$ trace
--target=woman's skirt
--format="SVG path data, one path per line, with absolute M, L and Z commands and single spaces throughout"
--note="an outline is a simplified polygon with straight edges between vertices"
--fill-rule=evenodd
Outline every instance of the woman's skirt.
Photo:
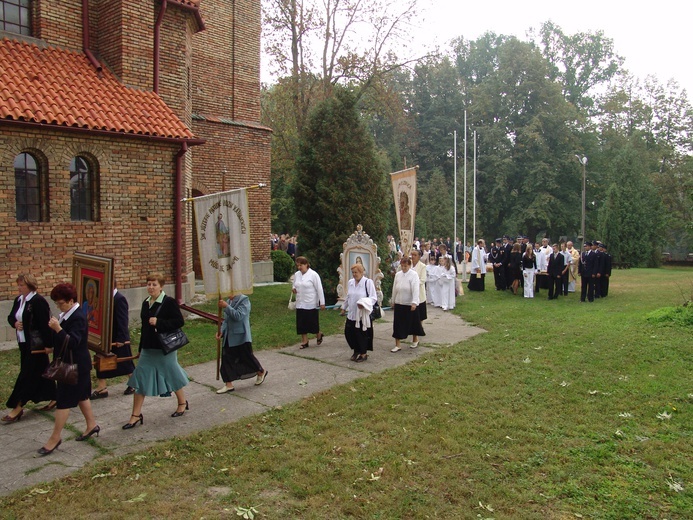
M 178 391 L 188 384 L 188 376 L 184 369 L 180 366 L 177 360 L 177 351 L 166 355 L 160 349 L 141 349 L 139 362 L 127 384 L 135 389 L 137 393 L 147 396 L 158 396 Z
M 47 354 L 32 354 L 28 342 L 19 343 L 20 357 L 20 371 L 18 375 L 12 392 L 6 403 L 7 407 L 13 409 L 19 404 L 24 405 L 31 401 L 36 403 L 55 399 L 56 393 L 56 385 L 54 381 L 43 378 L 42 375 L 49 363 L 49 358 Z
M 316 334 L 320 332 L 319 319 L 319 309 L 296 309 L 296 328 L 297 334 Z
M 135 366 L 132 360 L 118 363 L 116 369 L 105 371 L 96 370 L 97 378 L 100 379 L 108 379 L 124 375 L 129 375 L 133 373 Z M 111 353 L 115 354 L 119 358 L 132 357 L 132 353 L 130 344 L 126 344 L 118 348 L 114 346 L 111 349 Z
M 355 321 L 347 319 L 344 332 L 346 341 L 355 354 L 365 354 L 368 350 L 373 351 L 373 326 L 364 331 L 361 326 L 357 327 Z
M 223 381 L 226 383 L 238 380 L 248 379 L 256 376 L 258 372 L 264 372 L 260 363 L 254 355 L 252 349 L 252 345 L 249 341 L 244 344 L 232 347 L 226 346 L 222 349 L 222 358 L 220 371 Z
M 411 311 L 411 305 L 394 304 L 393 332 L 392 337 L 398 339 L 406 339 L 409 335 L 426 336 L 419 317 L 418 310 Z

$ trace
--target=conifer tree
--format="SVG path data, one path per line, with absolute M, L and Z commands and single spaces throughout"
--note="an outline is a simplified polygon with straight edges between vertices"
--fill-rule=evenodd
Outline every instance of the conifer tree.
M 384 244 L 386 216 L 391 204 L 392 195 L 388 188 L 383 159 L 377 154 L 373 140 L 360 117 L 353 94 L 339 87 L 334 96 L 319 104 L 309 116 L 300 141 L 292 190 L 296 220 L 299 230 L 299 254 L 307 257 L 312 266 L 321 276 L 326 294 L 335 295 L 338 281 L 337 270 L 344 243 L 360 223 L 375 243 Z M 379 249 L 381 257 L 387 249 Z

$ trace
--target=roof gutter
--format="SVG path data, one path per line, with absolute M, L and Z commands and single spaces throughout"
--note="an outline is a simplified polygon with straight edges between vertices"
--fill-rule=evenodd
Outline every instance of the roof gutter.
M 90 62 L 99 73 L 102 71 L 102 66 L 91 51 L 90 49 L 89 34 L 89 0 L 82 0 L 82 24 L 83 46 L 83 51 Z
M 172 143 L 180 143 L 185 142 L 190 146 L 201 145 L 205 143 L 206 139 L 178 137 L 161 136 L 114 131 L 71 126 L 53 125 L 38 122 L 17 120 L 0 119 L 0 126 L 7 125 L 25 127 L 41 130 L 49 130 L 70 132 L 101 137 L 106 137 L 110 138 L 117 137 L 135 139 L 140 139 L 150 141 Z

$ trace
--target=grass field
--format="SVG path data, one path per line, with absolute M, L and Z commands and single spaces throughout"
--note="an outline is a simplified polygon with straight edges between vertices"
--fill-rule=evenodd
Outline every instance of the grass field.
M 337 387 L 281 409 L 185 438 L 175 438 L 137 455 L 99 460 L 65 480 L 44 485 L 41 492 L 21 491 L 0 501 L 3 518 L 45 518 L 66 510 L 75 518 L 238 518 L 237 513 L 253 508 L 256 518 L 340 519 L 344 518 L 421 519 L 683 519 L 693 517 L 693 326 L 649 317 L 659 308 L 681 305 L 693 294 L 693 271 L 685 268 L 615 271 L 608 299 L 581 304 L 575 294 L 559 301 L 529 300 L 492 290 L 460 296 L 455 313 L 489 332 L 448 348 L 439 348 L 408 365 Z M 252 298 L 254 345 L 259 349 L 296 343 L 292 315 L 286 308 L 287 286 L 258 287 Z M 180 358 L 184 364 L 213 358 L 207 345 L 210 325 L 198 323 L 185 326 L 194 343 Z M 1 353 L 2 396 L 11 389 L 14 357 Z M 337 334 L 342 323 L 335 313 L 322 313 L 323 329 Z

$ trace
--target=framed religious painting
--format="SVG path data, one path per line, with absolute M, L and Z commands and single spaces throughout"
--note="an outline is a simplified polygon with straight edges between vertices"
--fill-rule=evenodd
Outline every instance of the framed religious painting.
M 346 295 L 349 280 L 352 278 L 351 267 L 356 264 L 361 264 L 364 268 L 364 275 L 373 280 L 375 285 L 379 303 L 382 303 L 382 299 L 381 282 L 383 275 L 380 269 L 380 258 L 377 252 L 377 246 L 373 241 L 368 234 L 364 232 L 360 223 L 355 232 L 346 241 L 343 246 L 343 251 L 340 256 L 340 265 L 337 270 L 339 277 L 339 283 L 337 287 L 338 301 L 343 301 Z
M 88 340 L 89 348 L 100 354 L 109 354 L 111 345 L 113 290 L 114 284 L 113 267 L 113 259 L 79 252 L 75 252 L 73 256 L 73 284 L 76 288 L 80 305 L 79 311 L 85 314 L 88 325 Z

